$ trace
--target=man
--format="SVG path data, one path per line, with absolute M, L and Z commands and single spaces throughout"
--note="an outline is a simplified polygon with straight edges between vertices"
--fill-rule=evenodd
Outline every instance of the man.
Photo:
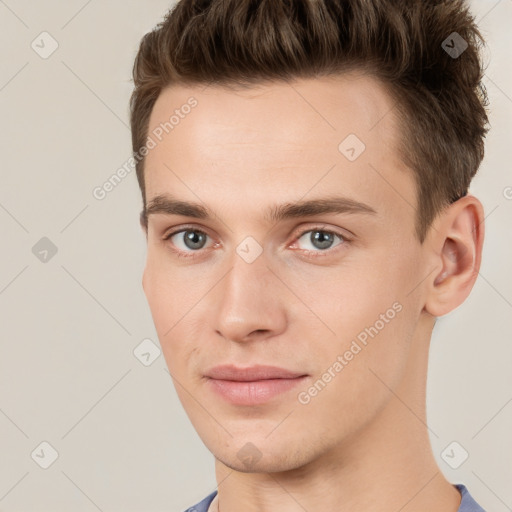
M 487 120 L 479 47 L 483 42 L 464 1 L 378 0 L 232 0 L 182 1 L 142 40 L 135 64 L 131 115 L 133 146 L 143 201 L 141 223 L 147 238 L 147 261 L 142 280 L 162 349 L 179 397 L 195 429 L 214 456 L 218 489 L 189 511 L 337 511 L 466 512 L 483 511 L 462 484 L 453 485 L 441 474 L 431 451 L 424 405 L 429 344 L 436 317 L 449 313 L 468 297 L 479 271 L 484 233 L 482 203 L 467 191 L 482 159 Z

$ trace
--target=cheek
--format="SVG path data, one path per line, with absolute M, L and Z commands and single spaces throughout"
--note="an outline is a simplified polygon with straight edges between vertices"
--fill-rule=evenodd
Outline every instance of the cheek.
M 380 255 L 367 262 L 362 256 L 357 262 L 353 260 L 336 269 L 319 268 L 302 275 L 297 292 L 318 316 L 332 331 L 328 338 L 318 339 L 318 325 L 307 325 L 298 313 L 294 319 L 302 332 L 308 332 L 312 343 L 313 360 L 319 361 L 315 371 L 322 372 L 328 368 L 341 356 L 347 361 L 347 366 L 359 368 L 359 372 L 354 372 L 348 385 L 354 388 L 367 385 L 366 379 L 377 380 L 370 370 L 389 380 L 389 384 L 396 383 L 403 373 L 408 357 L 410 342 L 417 319 L 417 305 L 411 295 L 411 276 L 414 271 L 406 257 L 393 254 L 387 257 Z
M 362 308 L 358 310 L 352 308 L 350 315 L 339 319 L 336 338 L 330 343 L 316 346 L 310 353 L 310 360 L 316 360 L 316 372 L 312 378 L 311 387 L 299 390 L 303 392 L 299 399 L 302 414 L 307 421 L 314 424 L 311 428 L 323 431 L 327 437 L 337 438 L 341 433 L 348 435 L 375 416 L 389 401 L 393 396 L 391 390 L 396 389 L 406 374 L 410 343 L 414 324 L 406 305 L 395 303 L 395 309 L 382 308 L 378 302 L 372 304 L 371 309 Z M 379 318 L 380 313 L 386 314 L 390 310 L 387 317 L 388 323 Z
M 186 314 L 187 299 L 184 291 L 174 278 L 173 274 L 164 268 L 148 255 L 148 259 L 144 273 L 144 290 L 158 336 L 169 370 L 173 373 L 172 364 L 175 357 L 170 357 L 171 352 L 173 356 L 180 346 L 178 342 L 181 324 Z
M 181 381 L 196 350 L 197 340 L 202 339 L 201 330 L 206 327 L 197 317 L 201 310 L 201 301 L 211 286 L 210 282 L 169 262 L 167 258 L 156 252 L 153 254 L 149 253 L 144 274 L 144 290 L 165 360 L 170 373 Z M 179 394 L 179 383 L 175 386 Z
M 186 270 L 171 262 L 170 258 L 162 248 L 149 247 L 144 274 L 144 290 L 158 334 L 165 333 L 181 320 L 199 299 L 204 292 L 203 287 L 197 284 L 202 281 Z
M 173 290 L 172 280 L 166 274 L 161 272 L 157 266 L 148 262 L 144 273 L 145 285 L 144 290 L 157 332 L 162 343 L 163 339 L 162 336 L 172 327 L 177 320 L 176 318 L 179 311 L 179 305 L 177 299 L 177 295 Z

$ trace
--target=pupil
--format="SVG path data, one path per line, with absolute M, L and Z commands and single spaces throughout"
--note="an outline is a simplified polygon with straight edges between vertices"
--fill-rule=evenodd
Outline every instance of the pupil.
M 196 249 L 201 248 L 202 244 L 203 242 L 204 244 L 204 234 L 193 231 L 187 231 L 185 234 L 185 243 L 188 247 L 192 249 Z
M 317 247 L 322 249 L 329 248 L 333 241 L 332 238 L 332 234 L 320 231 L 317 231 L 311 234 L 311 240 L 313 244 Z

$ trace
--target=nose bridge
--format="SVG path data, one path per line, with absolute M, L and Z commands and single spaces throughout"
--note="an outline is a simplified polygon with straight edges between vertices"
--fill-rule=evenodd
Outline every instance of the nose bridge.
M 268 263 L 264 253 L 260 253 L 254 259 L 247 257 L 251 250 L 250 244 L 248 252 L 246 244 L 241 243 L 231 260 L 231 268 L 217 288 L 215 300 L 217 306 L 216 329 L 223 337 L 236 341 L 242 341 L 250 336 L 254 331 L 264 331 L 268 334 L 274 334 L 284 329 L 286 322 L 286 313 L 284 309 L 284 303 L 280 299 L 282 293 L 279 289 L 278 282 L 267 265 Z

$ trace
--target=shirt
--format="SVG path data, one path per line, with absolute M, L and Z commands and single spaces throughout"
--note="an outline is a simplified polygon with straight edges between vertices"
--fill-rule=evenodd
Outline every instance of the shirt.
M 472 497 L 465 486 L 461 484 L 454 484 L 461 494 L 461 503 L 458 512 L 486 512 Z M 216 495 L 218 491 L 214 491 L 197 504 L 187 509 L 185 512 L 207 512 L 208 508 Z

